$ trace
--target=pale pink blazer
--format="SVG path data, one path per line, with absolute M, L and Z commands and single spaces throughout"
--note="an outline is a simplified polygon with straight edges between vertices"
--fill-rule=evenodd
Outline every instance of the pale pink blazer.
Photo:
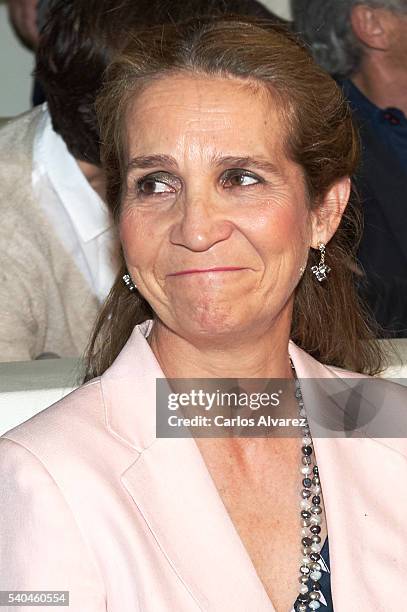
M 0 438 L 0 590 L 70 590 L 70 608 L 36 608 L 77 612 L 273 612 L 273 607 L 217 491 L 193 438 L 169 439 L 155 438 L 155 378 L 164 376 L 139 326 L 134 332 L 111 368 L 100 378 L 88 383 L 57 403 Z M 405 439 L 313 439 L 322 482 L 329 538 L 332 592 L 335 612 L 395 612 L 407 608 L 407 444 Z M 353 375 L 337 368 L 325 367 L 290 341 L 289 351 L 299 377 L 331 378 Z M 406 388 L 383 381 L 392 387 L 394 395 L 406 399 Z M 303 395 L 308 412 L 320 400 Z M 24 611 L 32 608 L 6 607 L 1 610 Z

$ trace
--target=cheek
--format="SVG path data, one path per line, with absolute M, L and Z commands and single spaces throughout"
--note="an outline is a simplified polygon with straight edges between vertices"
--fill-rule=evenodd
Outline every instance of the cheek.
M 308 209 L 301 207 L 300 208 L 294 203 L 290 205 L 277 206 L 270 203 L 269 207 L 263 210 L 263 213 L 257 216 L 250 227 L 250 232 L 252 236 L 252 240 L 265 260 L 272 260 L 274 256 L 288 260 L 297 259 L 308 248 L 310 240 L 310 219 Z
M 158 248 L 157 243 L 157 233 L 154 229 L 155 225 L 149 218 L 134 209 L 129 208 L 123 212 L 119 224 L 119 234 L 126 261 L 129 266 L 144 267 L 148 261 L 153 260 Z

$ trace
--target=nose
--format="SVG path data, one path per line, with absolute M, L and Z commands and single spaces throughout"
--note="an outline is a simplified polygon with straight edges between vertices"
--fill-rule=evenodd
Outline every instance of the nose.
M 192 251 L 201 252 L 208 250 L 217 243 L 227 240 L 231 235 L 233 231 L 233 223 L 224 217 L 220 208 L 209 195 L 196 194 L 185 198 L 181 211 L 179 220 L 173 226 L 170 235 L 171 242 L 176 245 L 182 246 Z

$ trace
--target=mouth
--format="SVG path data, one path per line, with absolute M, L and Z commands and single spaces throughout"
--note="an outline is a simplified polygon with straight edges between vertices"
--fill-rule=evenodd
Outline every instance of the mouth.
M 189 269 L 180 271 L 173 273 L 168 274 L 167 276 L 181 276 L 195 274 L 211 273 L 230 272 L 244 270 L 247 268 L 239 267 L 214 267 L 216 268 L 200 269 Z

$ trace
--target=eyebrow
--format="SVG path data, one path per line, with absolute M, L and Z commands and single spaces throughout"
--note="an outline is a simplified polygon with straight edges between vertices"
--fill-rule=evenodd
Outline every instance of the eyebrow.
M 249 166 L 261 170 L 275 174 L 281 174 L 276 165 L 266 159 L 250 157 L 226 156 L 222 157 L 214 156 L 211 163 L 216 167 L 222 167 L 229 166 L 241 168 Z M 130 160 L 126 169 L 126 174 L 137 169 L 145 169 L 163 166 L 173 169 L 177 169 L 178 165 L 176 161 L 172 156 L 159 154 L 143 156 L 134 157 Z
M 249 166 L 257 169 L 276 174 L 280 174 L 280 172 L 275 164 L 263 158 L 243 157 L 225 156 L 227 157 L 216 158 L 215 163 L 216 167 L 229 166 L 236 167 L 240 168 Z
M 155 155 L 141 156 L 132 158 L 129 162 L 126 169 L 126 173 L 136 169 L 146 169 L 155 167 L 160 166 L 164 166 L 169 167 L 174 169 L 178 167 L 176 160 L 172 156 L 157 154 Z

